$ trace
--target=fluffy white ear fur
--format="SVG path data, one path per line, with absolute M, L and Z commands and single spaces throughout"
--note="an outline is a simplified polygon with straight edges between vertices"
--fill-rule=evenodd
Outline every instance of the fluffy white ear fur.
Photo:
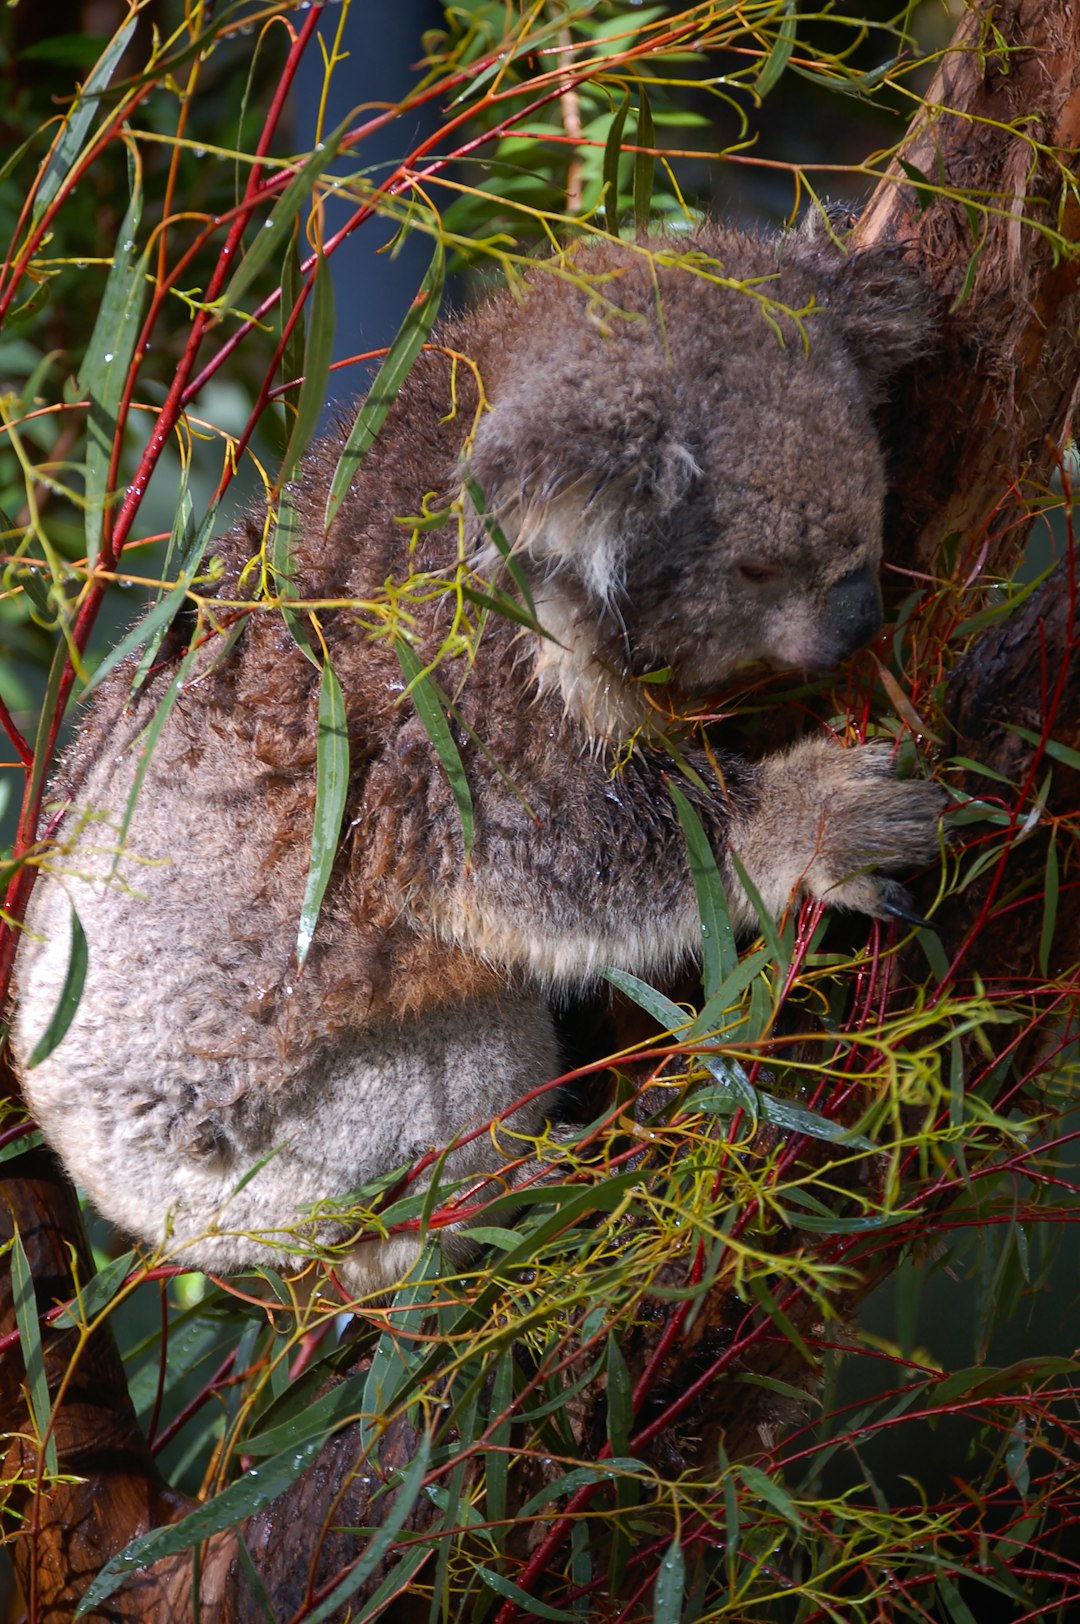
M 540 566 L 541 578 L 553 570 L 573 575 L 595 602 L 608 608 L 616 604 L 623 586 L 628 517 L 641 508 L 660 519 L 678 504 L 701 469 L 689 448 L 669 437 L 649 446 L 647 456 L 633 468 L 615 473 L 566 471 L 564 475 L 531 481 L 526 472 L 509 469 L 499 455 L 500 442 L 513 441 L 512 409 L 497 407 L 482 428 L 479 446 L 481 459 L 506 468 L 498 490 L 485 492 L 506 535 L 516 550 Z M 483 563 L 496 563 L 493 548 Z

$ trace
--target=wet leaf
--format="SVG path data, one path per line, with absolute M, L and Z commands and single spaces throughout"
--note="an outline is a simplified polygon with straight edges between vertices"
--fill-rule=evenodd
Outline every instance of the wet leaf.
M 71 914 L 71 940 L 68 964 L 64 981 L 56 1007 L 46 1029 L 34 1047 L 27 1062 L 27 1070 L 37 1066 L 55 1050 L 64 1038 L 72 1022 L 82 996 L 88 964 L 88 944 L 79 916 L 72 905 Z
M 340 685 L 328 657 L 323 664 L 319 695 L 316 770 L 316 793 L 310 862 L 301 911 L 296 947 L 297 968 L 302 967 L 310 949 L 321 907 L 338 852 L 347 796 L 350 766 L 349 743 L 344 699 Z
M 445 253 L 441 240 L 436 240 L 433 256 L 418 293 L 390 347 L 352 427 L 335 469 L 328 496 L 324 524 L 329 528 L 370 446 L 378 434 L 417 355 L 429 336 L 439 312 L 445 278 Z

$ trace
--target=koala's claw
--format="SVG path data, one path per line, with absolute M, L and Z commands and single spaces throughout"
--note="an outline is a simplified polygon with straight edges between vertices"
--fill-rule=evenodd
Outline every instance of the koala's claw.
M 908 892 L 901 886 L 893 882 L 887 881 L 882 884 L 879 905 L 883 913 L 918 928 L 933 928 L 931 921 L 918 913 Z
M 937 824 L 946 799 L 939 787 L 928 781 L 896 779 L 890 746 L 878 741 L 860 747 L 844 748 L 831 739 L 815 736 L 762 763 L 758 804 L 750 818 L 733 831 L 732 845 L 770 911 L 779 916 L 801 896 L 813 896 L 831 907 L 926 926 L 901 885 L 882 875 L 918 866 L 932 858 L 938 846 Z

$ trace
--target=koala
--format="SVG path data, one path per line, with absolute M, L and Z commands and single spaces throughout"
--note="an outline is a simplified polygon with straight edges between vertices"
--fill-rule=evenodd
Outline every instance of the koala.
M 298 971 L 295 949 L 313 830 L 319 676 L 272 599 L 258 593 L 263 519 L 251 515 L 218 546 L 226 571 L 215 589 L 233 634 L 207 637 L 148 754 L 148 728 L 175 672 L 166 665 L 137 693 L 123 668 L 96 695 L 53 789 L 67 811 L 41 866 L 18 959 L 12 1044 L 31 1110 L 72 1175 L 116 1225 L 194 1266 L 226 1273 L 262 1262 L 298 1267 L 309 1247 L 338 1249 L 342 1279 L 355 1296 L 387 1289 L 417 1257 L 417 1225 L 385 1237 L 350 1223 L 348 1193 L 451 1147 L 439 1176 L 491 1190 L 533 1152 L 546 1115 L 542 1085 L 560 1070 L 551 1003 L 612 965 L 650 979 L 688 968 L 701 948 L 694 884 L 668 780 L 677 779 L 707 831 L 740 930 L 757 920 L 732 857 L 775 916 L 807 897 L 880 918 L 905 909 L 894 874 L 933 855 L 940 796 L 929 782 L 896 780 L 885 746 L 846 748 L 819 734 L 756 762 L 699 745 L 672 720 L 680 701 L 755 665 L 815 673 L 842 660 L 879 631 L 885 455 L 874 420 L 893 378 L 926 345 L 932 322 L 926 294 L 893 250 L 851 253 L 805 233 L 770 237 L 705 226 L 694 238 L 572 246 L 473 313 L 435 328 L 328 529 L 325 502 L 348 428 L 318 443 L 291 490 L 297 518 L 288 596 L 312 604 L 345 699 L 351 770 L 339 850 L 308 957 Z M 474 840 L 468 860 L 454 788 L 407 687 L 381 608 L 397 593 L 417 660 L 434 668 L 473 803 Z M 67 969 L 73 907 L 89 941 L 86 987 L 65 1038 L 37 1067 L 26 1063 L 56 1007 Z M 458 638 L 462 580 L 521 612 L 471 611 L 480 635 Z

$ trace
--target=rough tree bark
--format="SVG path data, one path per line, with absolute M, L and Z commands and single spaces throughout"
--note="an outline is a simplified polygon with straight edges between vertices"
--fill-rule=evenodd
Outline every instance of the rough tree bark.
M 1080 241 L 1077 147 L 1080 136 L 1080 9 L 1068 0 L 979 0 L 964 16 L 905 145 L 903 159 L 942 190 L 929 200 L 901 167 L 878 187 L 858 227 L 859 238 L 900 244 L 954 309 L 939 360 L 922 370 L 910 400 L 895 480 L 903 496 L 891 562 L 906 569 L 929 570 L 944 537 L 957 532 L 976 540 L 989 566 L 1006 572 L 1026 529 L 1019 497 L 1046 487 L 1054 472 L 1080 372 L 1080 260 L 1056 256 L 1040 224 Z M 89 1575 L 139 1532 L 181 1514 L 185 1505 L 163 1483 L 135 1423 L 112 1336 L 101 1330 L 83 1351 L 57 1409 L 55 1434 L 62 1466 L 82 1478 L 49 1497 L 20 1496 L 32 1532 L 13 1547 L 18 1578 L 35 1624 L 66 1620 Z M 1075 593 L 1062 573 L 1010 618 L 987 631 L 952 677 L 948 713 L 958 749 L 1022 782 L 1037 752 L 1003 722 L 1010 719 L 1040 735 L 1052 712 L 1054 738 L 1080 750 L 1080 662 L 1068 663 L 1077 640 Z M 278 1617 L 287 1618 L 350 1557 L 347 1536 L 324 1537 L 325 1523 L 365 1525 L 385 1514 L 355 1477 L 357 1438 L 349 1427 L 336 1436 L 307 1475 L 242 1530 Z M 666 1335 L 667 1317 L 633 1332 L 624 1349 L 633 1380 L 658 1357 L 657 1393 L 667 1405 L 691 1393 L 681 1430 L 706 1442 L 723 1432 L 729 1456 L 757 1447 L 767 1407 L 752 1402 L 753 1389 L 702 1381 L 747 1325 L 747 1308 L 718 1286 L 686 1334 Z M 937 922 L 947 950 L 967 974 L 993 980 L 1026 974 L 1035 959 L 1043 915 L 1038 893 L 1046 846 L 1037 833 L 1009 854 L 1008 884 L 1021 899 L 972 937 L 968 932 L 1000 874 L 950 901 Z M 27 1250 L 42 1311 L 73 1293 L 70 1246 L 85 1277 L 87 1255 L 69 1189 L 47 1155 L 36 1152 L 3 1166 L 3 1232 L 16 1223 Z M 190 1556 L 186 1554 L 130 1580 L 97 1617 L 187 1621 L 192 1615 Z M 229 1533 L 203 1547 L 203 1624 L 249 1624 L 262 1617 Z M 9 1346 L 0 1363 L 0 1397 L 6 1430 L 27 1426 L 20 1355 Z M 800 1381 L 801 1356 L 770 1343 L 744 1354 L 744 1367 Z M 54 1389 L 69 1369 L 74 1333 L 45 1334 L 47 1369 Z M 1080 920 L 1062 911 L 1053 955 L 1060 965 L 1080 959 Z M 380 1466 L 385 1472 L 409 1459 L 414 1439 L 400 1422 L 383 1439 Z M 1080 774 L 1058 767 L 1051 814 L 1080 806 Z M 896 1261 L 902 1234 L 895 1252 L 876 1251 L 860 1288 L 841 1306 L 849 1311 Z M 583 1396 L 582 1437 L 603 1413 L 605 1396 L 599 1385 Z M 9 1449 L 8 1473 L 33 1467 L 34 1451 L 17 1436 Z M 15 1326 L 7 1284 L 0 1288 L 0 1333 Z M 962 196 L 986 200 L 974 233 Z M 423 1496 L 413 1510 L 419 1522 L 432 1510 Z M 407 1602 L 392 1616 L 409 1618 Z

